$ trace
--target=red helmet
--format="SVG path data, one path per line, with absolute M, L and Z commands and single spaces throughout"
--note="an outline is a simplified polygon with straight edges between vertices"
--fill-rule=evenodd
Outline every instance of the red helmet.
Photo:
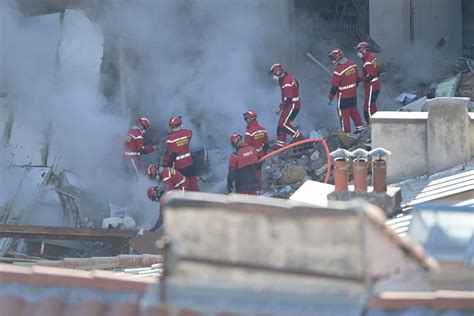
M 182 125 L 182 121 L 181 116 L 174 116 L 169 119 L 169 126 L 170 128 L 174 128 L 178 127 Z
M 366 50 L 370 50 L 370 47 L 368 43 L 366 42 L 360 42 L 357 46 L 357 50 L 361 52 L 364 52 Z
M 156 201 L 158 197 L 157 187 L 149 187 L 147 190 L 147 194 L 148 198 L 152 201 Z
M 147 169 L 147 173 L 150 179 L 155 179 L 158 173 L 158 172 L 157 168 L 155 164 L 150 164 Z
M 241 139 L 242 141 L 242 136 L 239 134 L 235 132 L 231 134 L 230 139 L 230 143 L 233 147 L 237 147 L 236 146 Z
M 251 119 L 256 119 L 257 117 L 257 113 L 253 110 L 247 110 L 247 111 L 243 113 L 244 119 L 244 120 Z
M 269 74 L 272 74 L 276 76 L 280 76 L 284 71 L 284 69 L 282 65 L 278 63 L 274 63 L 270 68 Z
M 338 48 L 334 48 L 328 55 L 328 56 L 332 61 L 336 62 L 343 58 L 344 56 L 344 54 L 342 50 Z
M 138 125 L 142 126 L 145 130 L 149 128 L 150 124 L 150 120 L 146 117 L 138 117 L 137 122 Z

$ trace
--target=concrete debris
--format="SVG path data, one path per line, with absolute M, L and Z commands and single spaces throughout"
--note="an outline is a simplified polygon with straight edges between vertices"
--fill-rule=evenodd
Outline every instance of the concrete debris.
M 135 228 L 136 224 L 135 220 L 131 217 L 127 216 L 123 217 L 112 217 L 104 218 L 102 222 L 102 228 L 105 229 L 111 228 L 126 229 L 130 229 Z
M 457 89 L 456 96 L 461 97 L 469 97 L 473 102 L 474 100 L 474 72 L 466 72 L 468 73 L 463 73 L 461 74 L 461 78 Z
M 412 93 L 408 93 L 404 92 L 405 93 L 401 93 L 395 100 L 397 102 L 403 104 L 401 105 L 406 105 L 411 103 L 417 99 L 417 95 Z
M 419 99 L 404 106 L 399 109 L 399 111 L 410 112 L 426 112 L 427 110 L 425 106 L 427 98 L 428 97 L 423 97 Z
M 129 212 L 128 208 L 121 207 L 113 204 L 109 202 L 110 217 L 119 217 L 123 218 L 124 217 L 129 216 Z
M 457 88 L 461 78 L 461 73 L 458 73 L 457 75 L 446 80 L 440 83 L 437 88 L 435 96 L 438 97 L 451 97 L 455 95 Z
M 352 146 L 356 143 L 357 143 L 359 137 L 357 135 L 350 133 L 345 133 L 341 131 L 339 133 L 338 131 L 337 137 L 340 142 L 344 148 L 348 148 Z
M 282 173 L 282 177 L 279 180 L 279 184 L 283 184 L 287 185 L 290 184 L 295 184 L 301 181 L 306 177 L 307 177 L 307 173 L 304 167 L 302 166 L 287 166 L 289 167 L 285 167 Z

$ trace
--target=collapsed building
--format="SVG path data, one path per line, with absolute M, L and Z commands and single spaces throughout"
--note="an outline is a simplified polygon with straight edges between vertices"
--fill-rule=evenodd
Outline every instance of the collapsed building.
M 372 147 L 383 147 L 393 152 L 387 161 L 388 189 L 395 192 L 393 209 L 363 204 L 338 204 L 332 200 L 356 196 L 376 204 L 379 198 L 368 185 L 367 192 L 355 193 L 348 182 L 346 192 L 335 194 L 333 171 L 326 182 L 329 162 L 322 144 L 293 149 L 265 162 L 265 197 L 278 197 L 292 201 L 199 194 L 173 196 L 165 206 L 166 230 L 140 236 L 139 228 L 149 229 L 157 211 L 139 198 L 120 205 L 129 196 L 118 190 L 126 198 L 115 201 L 102 191 L 97 195 L 80 173 L 55 140 L 67 129 L 67 124 L 57 124 L 57 116 L 38 127 L 22 111 L 25 107 L 12 78 L 0 81 L 0 123 L 2 127 L 1 178 L 9 181 L 0 189 L 0 258 L 11 265 L 0 267 L 0 306 L 13 316 L 38 304 L 49 315 L 83 307 L 89 314 L 114 313 L 172 315 L 245 315 L 261 313 L 272 315 L 379 315 L 383 313 L 403 312 L 471 314 L 472 310 L 472 212 L 472 114 L 467 112 L 470 100 L 444 99 L 423 100 L 426 113 L 379 112 L 372 120 L 372 129 L 356 140 L 337 137 L 333 126 L 320 123 L 329 120 L 329 110 L 309 104 L 320 103 L 328 84 L 321 84 L 329 46 L 340 46 L 350 52 L 358 41 L 367 40 L 383 54 L 395 48 L 425 43 L 452 57 L 464 53 L 467 58 L 453 67 L 463 72 L 449 96 L 464 96 L 472 90 L 463 80 L 472 73 L 472 5 L 467 1 L 400 1 L 294 1 L 248 1 L 236 12 L 260 18 L 266 56 L 257 55 L 260 64 L 277 59 L 295 70 L 307 87 L 303 94 L 310 117 L 321 115 L 320 121 L 302 124 L 307 135 L 324 138 L 331 152 L 341 146 L 353 151 L 365 146 L 370 139 Z M 225 164 L 228 150 L 208 126 L 219 120 L 233 121 L 220 112 L 204 114 L 193 89 L 150 90 L 150 55 L 130 37 L 126 27 L 117 29 L 121 23 L 106 14 L 122 5 L 128 10 L 142 1 L 15 1 L 23 22 L 33 27 L 48 24 L 59 39 L 50 51 L 57 74 L 70 66 L 92 65 L 93 81 L 106 101 L 93 104 L 120 120 L 107 142 L 126 130 L 129 119 L 146 110 L 165 122 L 160 110 L 171 111 L 155 100 L 163 97 L 187 116 L 200 138 L 203 168 Z M 387 90 L 404 91 L 411 74 L 387 57 Z M 187 23 L 180 31 L 197 26 L 202 16 L 195 17 L 191 11 L 199 9 L 189 1 L 181 1 L 171 8 Z M 427 201 L 454 201 L 465 208 L 453 210 L 430 208 L 420 204 Z M 180 55 L 191 69 L 206 51 L 198 47 Z M 205 173 L 200 178 L 209 182 L 209 191 L 220 193 L 222 175 Z M 118 229 L 101 229 L 105 217 L 121 218 Z M 160 122 L 149 138 L 159 143 L 165 131 Z M 399 107 L 388 91 L 382 106 L 391 110 Z M 121 154 L 113 145 L 100 159 Z M 117 179 L 108 177 L 104 187 L 121 185 Z M 106 126 L 86 115 L 78 119 L 90 120 L 102 130 Z M 90 303 L 91 292 L 101 300 L 99 306 Z M 87 62 L 74 64 L 77 50 Z M 213 105 L 219 105 L 225 98 L 210 98 Z M 152 217 L 143 215 L 143 208 L 152 208 Z M 144 185 L 139 184 L 134 193 L 139 197 Z M 275 120 L 262 112 L 265 123 Z M 195 71 L 182 73 L 202 79 Z M 266 108 L 244 98 L 259 110 Z M 44 294 L 36 295 L 42 286 L 48 287 Z M 74 288 L 82 288 L 81 295 L 75 296 Z M 173 82 L 186 87 L 186 79 Z M 257 102 L 272 102 L 257 96 Z M 70 92 L 65 86 L 52 86 Z M 351 182 L 354 169 L 348 169 Z M 140 255 L 122 255 L 131 251 Z M 265 94 L 271 89 L 262 85 Z M 108 173 L 105 168 L 93 171 Z M 135 223 L 123 220 L 130 216 Z M 441 149 L 446 141 L 451 146 Z M 449 115 L 451 124 L 444 124 Z

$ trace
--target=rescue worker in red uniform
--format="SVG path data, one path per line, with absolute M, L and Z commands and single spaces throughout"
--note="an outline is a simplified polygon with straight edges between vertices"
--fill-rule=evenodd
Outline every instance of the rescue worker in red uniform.
M 146 131 L 150 125 L 150 120 L 145 117 L 139 117 L 137 120 L 136 125 L 129 129 L 125 142 L 124 147 L 124 159 L 127 164 L 127 171 L 132 174 L 136 175 L 139 180 L 140 176 L 141 167 L 139 157 L 142 154 L 148 154 L 158 149 L 157 145 L 145 145 L 143 136 Z
M 149 187 L 147 190 L 147 195 L 149 199 L 153 202 L 160 202 L 161 198 L 165 191 L 161 189 L 160 189 L 159 185 L 154 187 Z M 163 222 L 163 217 L 161 209 L 162 203 L 160 203 L 159 215 L 154 227 L 151 228 L 150 231 L 154 231 L 162 226 Z
M 227 178 L 227 189 L 228 193 L 232 193 L 235 184 L 235 192 L 240 194 L 257 195 L 258 193 L 259 182 L 256 174 L 257 170 L 258 157 L 255 148 L 248 145 L 243 142 L 243 137 L 237 133 L 233 133 L 230 138 L 230 144 L 235 150 L 231 155 L 229 161 L 229 166 Z
M 332 78 L 332 86 L 328 95 L 329 104 L 332 104 L 333 99 L 337 96 L 337 106 L 338 114 L 340 118 L 341 128 L 344 133 L 350 133 L 351 129 L 350 119 L 352 119 L 356 128 L 356 133 L 360 133 L 364 130 L 364 126 L 357 108 L 357 86 L 359 80 L 357 66 L 354 62 L 345 58 L 342 50 L 337 48 L 330 52 L 328 56 L 332 62 L 336 65 Z
M 357 54 L 361 59 L 363 63 L 363 74 L 360 79 L 364 84 L 365 99 L 364 104 L 364 117 L 368 126 L 370 123 L 370 117 L 377 112 L 376 101 L 380 91 L 381 86 L 381 82 L 379 76 L 379 69 L 377 59 L 371 53 L 369 44 L 366 42 L 360 42 L 357 46 Z
M 193 134 L 191 130 L 182 128 L 182 121 L 181 116 L 174 116 L 169 119 L 169 131 L 166 143 L 166 152 L 163 161 L 163 165 L 167 167 L 172 167 L 184 175 L 187 179 L 190 191 L 200 191 L 198 177 L 193 163 L 193 159 L 190 152 L 190 142 Z
M 260 125 L 257 120 L 257 113 L 253 110 L 248 110 L 243 113 L 244 120 L 247 122 L 246 132 L 244 136 L 244 143 L 255 148 L 257 155 L 258 159 L 259 159 L 266 155 L 268 151 L 269 147 L 268 140 L 268 135 L 267 130 Z M 259 183 L 258 191 L 261 191 L 262 185 L 262 167 L 263 163 L 259 163 L 256 165 L 257 171 L 257 176 Z
M 299 96 L 299 84 L 293 75 L 285 71 L 282 65 L 277 63 L 271 66 L 270 72 L 275 80 L 278 80 L 281 91 L 281 102 L 278 109 L 275 113 L 280 115 L 278 123 L 276 147 L 283 147 L 286 143 L 287 134 L 293 137 L 293 141 L 298 141 L 304 139 L 299 130 L 290 123 L 296 118 L 296 117 L 300 110 L 301 102 Z
M 147 173 L 150 179 L 159 179 L 163 183 L 165 188 L 165 192 L 172 190 L 178 190 L 189 191 L 189 185 L 186 177 L 181 173 L 175 169 L 170 167 L 161 167 L 157 168 L 157 166 L 153 164 L 150 164 L 147 169 Z
M 164 184 L 164 189 L 162 189 L 158 186 L 153 187 L 149 187 L 147 191 L 147 195 L 150 200 L 156 202 L 160 202 L 160 210 L 158 219 L 155 225 L 151 230 L 152 231 L 158 229 L 163 223 L 163 219 L 162 212 L 163 206 L 161 198 L 167 192 L 174 190 L 188 191 L 189 187 L 187 179 L 178 171 L 173 168 L 167 167 L 161 167 L 157 168 L 157 166 L 153 164 L 150 164 L 147 169 L 147 173 L 150 179 L 158 179 Z

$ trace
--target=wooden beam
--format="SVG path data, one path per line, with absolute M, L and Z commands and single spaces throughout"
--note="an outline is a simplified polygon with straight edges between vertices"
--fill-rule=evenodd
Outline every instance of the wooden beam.
M 25 225 L 0 225 L 0 237 L 38 239 L 61 240 L 101 241 L 121 241 L 128 239 L 137 235 L 137 230 L 108 229 L 88 228 L 64 227 L 37 226 Z

